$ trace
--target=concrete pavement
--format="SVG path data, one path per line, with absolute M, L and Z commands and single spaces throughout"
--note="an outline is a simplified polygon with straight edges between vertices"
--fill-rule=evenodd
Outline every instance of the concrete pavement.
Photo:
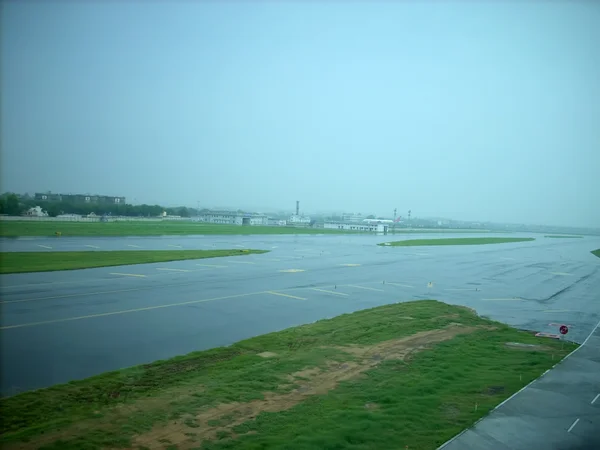
M 1 390 L 3 395 L 82 378 L 107 371 L 222 345 L 268 332 L 386 303 L 431 298 L 472 307 L 481 314 L 522 328 L 555 331 L 547 324 L 558 321 L 575 325 L 568 337 L 581 343 L 600 319 L 600 305 L 597 292 L 600 285 L 600 260 L 588 252 L 600 246 L 600 238 L 550 239 L 525 233 L 517 236 L 536 236 L 536 242 L 474 246 L 419 247 L 381 247 L 374 244 L 384 241 L 449 235 L 345 236 L 185 236 L 129 238 L 79 238 L 1 239 L 2 251 L 38 251 L 46 246 L 49 251 L 170 248 L 260 248 L 270 250 L 268 254 L 49 273 L 7 275 L 0 277 L 2 314 L 0 326 L 1 363 Z

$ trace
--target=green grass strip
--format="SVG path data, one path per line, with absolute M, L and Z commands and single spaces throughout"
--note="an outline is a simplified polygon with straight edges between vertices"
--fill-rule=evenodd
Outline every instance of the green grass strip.
M 475 245 L 494 244 L 509 243 L 533 241 L 535 238 L 516 238 L 494 237 L 472 237 L 468 238 L 455 238 L 433 239 L 423 239 L 407 240 L 383 243 L 377 245 L 390 246 L 429 246 L 452 245 Z
M 232 250 L 165 250 L 121 251 L 87 251 L 65 252 L 0 252 L 0 273 L 3 274 L 68 270 L 114 266 L 153 263 L 197 259 L 244 255 L 265 253 L 265 250 L 236 249 Z
M 281 226 L 246 226 L 207 224 L 195 222 L 146 222 L 138 221 L 108 222 L 104 223 L 96 222 L 68 222 L 0 221 L 0 235 L 6 237 L 33 236 L 55 236 L 58 231 L 63 236 L 148 236 L 173 235 L 253 235 L 284 234 L 339 234 L 343 232 L 339 230 L 312 228 L 300 228 Z
M 380 449 L 435 448 L 486 414 L 489 410 L 558 362 L 577 345 L 541 338 L 477 316 L 467 308 L 429 300 L 387 305 L 252 338 L 233 345 L 103 374 L 92 378 L 25 393 L 0 400 L 2 415 L 0 444 L 5 448 L 82 449 L 117 448 L 200 448 L 212 450 L 274 448 L 312 449 L 335 448 L 354 449 L 375 448 Z M 435 333 L 455 333 L 443 340 L 433 338 Z

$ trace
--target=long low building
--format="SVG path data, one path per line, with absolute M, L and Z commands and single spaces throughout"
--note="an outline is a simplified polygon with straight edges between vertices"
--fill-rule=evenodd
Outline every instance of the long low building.
M 386 224 L 351 223 L 335 222 L 325 222 L 324 227 L 326 229 L 334 229 L 355 231 L 378 232 L 383 233 L 387 233 L 388 229 L 388 225 Z
M 268 219 L 267 215 L 255 213 L 248 213 L 233 211 L 206 211 L 200 213 L 199 218 L 202 222 L 218 224 L 243 225 L 268 225 Z

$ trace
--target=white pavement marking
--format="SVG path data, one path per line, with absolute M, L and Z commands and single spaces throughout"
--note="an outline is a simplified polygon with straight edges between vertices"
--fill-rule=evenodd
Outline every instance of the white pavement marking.
M 140 246 L 131 244 L 126 245 L 129 247 L 137 248 L 141 248 Z
M 471 288 L 450 288 L 446 289 L 443 290 L 447 291 L 472 291 L 475 289 Z
M 515 258 L 505 257 L 500 257 L 500 259 L 507 260 L 515 260 Z
M 38 243 L 38 247 L 49 249 L 53 249 L 52 248 L 51 246 L 47 246 L 39 244 Z
M 591 402 L 592 406 L 595 403 L 598 398 L 600 398 L 600 394 L 597 394 L 593 400 Z
M 343 296 L 348 296 L 350 295 L 345 293 L 333 291 L 316 288 L 310 288 L 310 289 L 315 291 L 327 293 Z
M 411 288 L 415 287 L 410 285 L 397 283 L 392 282 L 388 282 L 384 283 L 387 284 L 395 286 L 410 288 Z
M 204 264 L 195 264 L 198 266 L 208 267 L 217 268 L 225 268 L 228 266 L 222 265 Z
M 85 247 L 93 248 L 97 249 L 99 248 L 98 246 L 90 245 L 85 245 Z
M 191 270 L 182 269 L 170 268 L 156 268 L 156 270 L 168 271 L 185 272 L 190 272 Z
M 554 275 L 565 276 L 571 276 L 572 274 L 561 272 L 549 272 Z
M 600 321 L 599 321 L 588 336 L 581 345 L 582 346 L 578 347 L 577 348 L 575 351 L 584 346 L 590 338 L 593 335 L 600 325 Z
M 266 293 L 263 291 L 261 292 L 256 292 L 219 297 L 197 300 L 168 304 L 145 307 L 133 309 L 116 311 L 96 314 L 59 319 L 44 321 L 5 326 L 0 326 L 0 330 L 18 328 L 63 322 L 79 320 L 116 315 L 132 313 L 152 310 L 166 308 L 181 306 L 228 299 L 238 298 L 256 295 Z
M 385 291 L 382 289 L 380 289 L 368 287 L 356 285 L 347 285 L 345 286 L 352 287 L 367 290 L 383 292 Z
M 273 246 L 270 248 L 274 249 L 278 248 L 278 246 Z
M 573 423 L 571 426 L 567 431 L 569 434 L 575 426 L 576 426 L 580 419 L 578 417 Z
M 110 275 L 128 276 L 133 277 L 145 277 L 147 276 L 142 274 L 138 274 L 120 273 L 110 273 Z
M 571 310 L 545 310 L 542 312 L 547 313 L 560 313 L 571 312 L 575 312 Z
M 482 301 L 520 301 L 523 299 L 517 298 L 494 298 L 490 299 L 482 299 Z
M 362 264 L 358 264 L 351 263 L 347 264 L 340 264 L 341 266 L 350 267 L 357 267 L 361 265 Z
M 273 295 L 291 298 L 301 300 L 306 300 L 306 298 L 304 298 L 287 294 L 282 293 L 273 291 L 267 291 L 266 293 Z
M 175 245 L 169 244 L 166 246 L 177 248 L 181 248 L 183 247 L 179 245 Z
M 247 261 L 228 261 L 228 263 L 245 264 L 256 264 L 255 262 Z
M 246 246 L 240 244 L 236 244 L 233 246 L 243 248 Z
M 283 269 L 285 270 L 281 270 L 278 272 L 289 273 L 294 273 L 303 272 L 306 270 L 302 269 Z

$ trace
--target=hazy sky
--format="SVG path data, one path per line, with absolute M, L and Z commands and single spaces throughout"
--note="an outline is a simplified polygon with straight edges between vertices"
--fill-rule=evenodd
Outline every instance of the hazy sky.
M 272 2 L 258 1 L 231 2 L 3 2 L 1 75 L 2 109 L 2 191 L 95 193 L 126 196 L 128 201 L 173 204 L 293 209 L 299 199 L 303 210 L 340 210 L 391 215 L 395 206 L 402 215 L 411 208 L 413 216 L 590 226 L 600 225 L 600 2 L 483 2 L 335 1 Z

